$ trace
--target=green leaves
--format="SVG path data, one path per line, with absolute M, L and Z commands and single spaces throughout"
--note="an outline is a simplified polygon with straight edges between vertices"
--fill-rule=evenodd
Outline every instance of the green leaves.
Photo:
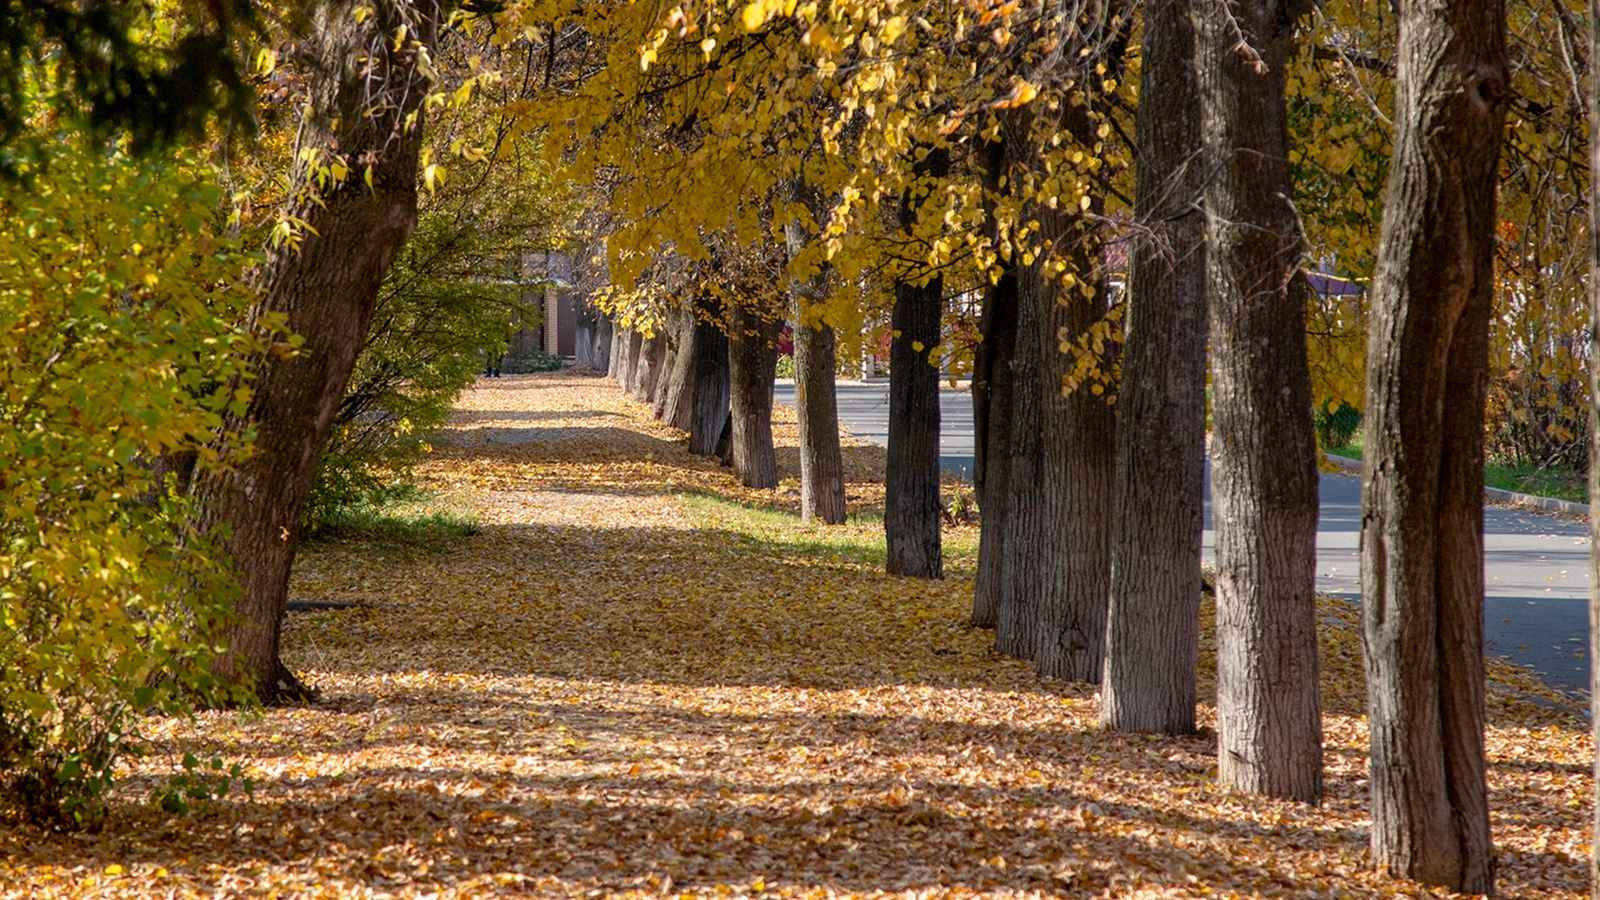
M 244 434 L 223 433 L 219 409 L 242 395 L 246 361 L 264 342 L 242 324 L 249 297 L 241 271 L 254 258 L 208 228 L 221 199 L 203 169 L 184 157 L 148 163 L 65 136 L 50 168 L 29 173 L 27 185 L 0 188 L 0 404 L 0 623 L 0 807 L 61 829 L 93 824 L 119 754 L 129 745 L 131 716 L 150 709 L 183 714 L 192 698 L 218 699 L 209 676 L 210 646 L 233 591 L 227 568 L 197 529 L 195 512 L 178 487 L 191 466 L 216 466 L 243 449 Z

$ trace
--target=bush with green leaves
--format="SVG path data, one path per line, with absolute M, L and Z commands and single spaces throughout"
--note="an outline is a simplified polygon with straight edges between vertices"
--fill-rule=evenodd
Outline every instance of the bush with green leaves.
M 1335 408 L 1331 409 L 1325 406 L 1320 406 L 1314 410 L 1314 425 L 1320 445 L 1324 450 L 1349 447 L 1361 428 L 1362 421 L 1362 413 L 1349 404 L 1342 402 Z
M 541 350 L 535 350 L 530 353 L 517 357 L 508 356 L 503 362 L 502 371 L 515 374 L 523 374 L 559 371 L 565 367 L 566 361 L 564 357 Z
M 22 171 L 22 181 L 0 183 L 0 624 L 0 811 L 55 828 L 86 827 L 99 820 L 117 759 L 137 746 L 140 713 L 185 714 L 194 703 L 225 699 L 209 670 L 234 588 L 228 565 L 196 530 L 195 512 L 162 460 L 191 455 L 199 466 L 220 466 L 247 445 L 249 434 L 223 434 L 224 412 L 241 411 L 248 395 L 246 360 L 266 343 L 244 325 L 249 296 L 241 274 L 252 259 L 215 227 L 221 195 L 193 160 L 138 161 L 105 146 L 65 136 L 48 167 Z

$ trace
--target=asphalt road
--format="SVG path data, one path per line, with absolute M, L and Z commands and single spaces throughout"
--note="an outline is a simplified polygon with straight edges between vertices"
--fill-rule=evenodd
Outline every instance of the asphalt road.
M 1590 581 L 1589 540 L 1585 523 L 1566 517 L 1514 507 L 1490 506 L 1485 509 L 1486 645 L 1489 655 L 1506 657 L 1536 670 L 1555 688 L 1587 690 L 1589 680 L 1587 594 Z M 1321 507 L 1317 540 L 1319 590 L 1359 600 L 1360 483 L 1356 477 L 1325 473 L 1320 486 Z M 838 392 L 841 424 L 852 434 L 882 444 L 887 442 L 888 397 L 886 381 L 839 383 Z M 970 393 L 948 388 L 941 395 L 941 457 L 946 469 L 971 475 L 974 435 Z M 1214 547 L 1208 484 L 1204 543 L 1206 559 L 1211 559 Z M 795 400 L 792 382 L 779 381 L 775 398 L 791 406 Z

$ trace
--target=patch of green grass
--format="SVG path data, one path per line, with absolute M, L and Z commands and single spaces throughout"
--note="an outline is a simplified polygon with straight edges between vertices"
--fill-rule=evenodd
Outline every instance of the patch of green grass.
M 1334 447 L 1322 447 L 1324 453 L 1358 460 L 1362 460 L 1362 446 L 1359 442 L 1346 445 Z
M 1485 480 L 1488 486 L 1505 490 L 1584 503 L 1588 502 L 1587 473 L 1573 471 L 1570 467 L 1523 465 L 1517 466 L 1490 462 L 1486 465 Z
M 461 511 L 442 508 L 433 496 L 421 491 L 411 491 L 380 502 L 361 503 L 329 510 L 304 532 L 303 539 L 313 543 L 348 543 L 365 545 L 380 549 L 445 551 L 461 540 L 479 533 L 480 529 L 474 517 Z
M 796 513 L 752 506 L 705 494 L 690 494 L 679 497 L 687 514 L 700 526 L 723 530 L 754 552 L 834 567 L 882 569 L 886 562 L 886 541 L 881 511 L 874 511 L 853 515 L 842 525 L 803 524 Z M 946 570 L 975 566 L 977 553 L 976 529 L 941 534 Z
M 1587 473 L 1575 471 L 1569 467 L 1507 464 L 1491 461 L 1486 464 L 1485 483 L 1490 487 L 1544 497 L 1549 497 L 1582 503 L 1588 503 Z M 1325 453 L 1361 460 L 1363 448 L 1359 442 L 1344 446 L 1323 448 Z

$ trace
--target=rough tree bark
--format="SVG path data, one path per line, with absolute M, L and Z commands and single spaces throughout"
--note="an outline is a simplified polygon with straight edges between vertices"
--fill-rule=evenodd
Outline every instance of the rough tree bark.
M 669 383 L 660 404 L 660 410 L 657 417 L 665 424 L 683 431 L 689 430 L 692 409 L 694 357 L 697 313 L 695 308 L 685 309 L 676 322 L 678 333 L 678 350 L 669 373 Z
M 1203 219 L 1197 205 L 1201 188 L 1199 100 L 1194 71 L 1194 35 L 1186 0 L 1146 0 L 1141 99 L 1136 120 L 1135 218 L 1141 230 L 1132 248 L 1118 409 L 1111 596 L 1100 722 L 1111 730 L 1185 734 L 1195 731 L 1204 492 L 1206 341 L 1207 316 L 1204 286 Z
M 577 364 L 594 369 L 601 369 L 609 365 L 610 337 L 610 320 L 588 303 L 579 303 L 576 315 L 575 338 L 575 360 Z
M 666 346 L 654 392 L 650 400 L 654 417 L 659 420 L 664 416 L 667 402 L 672 390 L 672 380 L 675 374 L 681 349 L 684 345 L 684 323 L 685 311 L 678 309 L 668 311 L 662 332 Z
M 1362 584 L 1371 755 L 1372 851 L 1375 864 L 1397 875 L 1467 893 L 1491 893 L 1495 874 L 1486 789 L 1483 636 L 1483 504 L 1484 430 L 1499 154 L 1510 89 L 1502 1 L 1445 4 L 1402 0 L 1400 7 L 1394 145 L 1372 292 L 1364 437 Z
M 667 326 L 672 332 L 672 345 L 669 350 L 669 359 L 662 361 L 664 382 L 656 393 L 656 419 L 682 431 L 688 431 L 688 394 L 684 391 L 690 380 L 691 353 L 694 345 L 694 312 L 689 309 L 678 309 L 667 316 Z
M 244 589 L 235 606 L 240 620 L 226 631 L 227 652 L 219 659 L 218 674 L 232 681 L 249 681 L 265 703 L 306 698 L 310 692 L 279 659 L 280 632 L 302 511 L 318 459 L 366 335 L 378 289 L 392 259 L 415 227 L 417 212 L 417 162 L 421 138 L 420 105 L 429 84 L 417 62 L 421 53 L 434 54 L 440 10 L 433 0 L 370 3 L 371 14 L 358 22 L 353 3 L 327 0 L 315 6 L 304 47 L 310 94 L 300 138 L 302 148 L 346 157 L 354 172 L 347 181 L 310 193 L 315 174 L 300 168 L 295 174 L 297 193 L 287 212 L 308 224 L 298 244 L 270 247 L 257 279 L 261 297 L 251 315 L 284 314 L 289 330 L 306 338 L 302 352 L 289 358 L 269 356 L 261 361 L 246 418 L 258 430 L 254 454 L 227 473 L 202 474 L 193 486 L 208 525 L 228 529 L 227 548 Z M 408 127 L 404 120 L 415 112 L 419 118 Z
M 652 403 L 657 385 L 661 377 L 667 343 L 664 332 L 658 331 L 644 340 L 635 387 L 633 394 L 637 401 Z
M 618 346 L 615 368 L 613 374 L 617 384 L 624 390 L 628 390 L 634 376 L 637 364 L 637 352 L 641 337 L 638 332 L 630 328 L 619 327 L 614 335 L 614 341 Z
M 730 462 L 736 477 L 749 488 L 775 488 L 779 481 L 771 425 L 773 394 L 778 354 L 777 343 L 783 322 L 735 305 L 730 316 L 731 445 Z
M 626 332 L 618 327 L 612 322 L 611 337 L 608 352 L 607 376 L 620 384 L 624 365 L 623 353 L 627 343 Z
M 801 323 L 794 330 L 794 346 L 801 468 L 801 517 L 804 522 L 820 521 L 826 524 L 843 524 L 847 515 L 844 489 L 842 451 L 839 433 L 835 374 L 836 368 L 836 337 L 832 328 L 825 324 L 810 325 Z
M 729 416 L 730 400 L 729 341 L 720 324 L 714 319 L 697 319 L 692 342 L 689 381 L 688 449 L 692 454 L 714 455 Z
M 819 520 L 826 524 L 842 524 L 847 515 L 837 408 L 835 335 L 831 327 L 819 319 L 816 309 L 826 300 L 828 275 L 824 269 L 804 278 L 790 277 L 796 324 L 793 337 L 801 472 L 801 517 L 804 522 Z M 804 226 L 791 221 L 784 229 L 791 259 L 804 249 L 809 237 Z M 822 218 L 821 200 L 804 184 L 794 186 L 794 195 L 808 206 L 814 221 Z
M 628 363 L 628 354 L 630 339 L 630 332 L 619 324 L 614 325 L 612 365 L 609 374 L 614 381 L 620 386 L 624 386 L 626 382 L 626 374 Z
M 1102 233 L 1093 218 L 1030 200 L 1024 216 L 1039 223 L 1037 256 L 1017 268 L 1018 299 L 1005 535 L 996 646 L 1000 652 L 1034 660 L 1040 676 L 1095 683 L 1102 677 L 1110 579 L 1111 494 L 1113 489 L 1115 416 L 1112 405 L 1084 384 L 1064 394 L 1064 378 L 1074 370 L 1075 358 L 1061 351 L 1062 341 L 1075 341 L 1107 314 L 1109 293 L 1099 281 Z M 1013 174 L 1038 167 L 1035 131 L 1024 110 L 1003 133 Z M 1063 261 L 1079 281 L 1079 287 L 1068 287 L 1053 267 Z M 1066 127 L 1093 131 L 1075 114 Z M 1097 285 L 1091 297 L 1080 289 L 1084 283 Z
M 1224 784 L 1253 793 L 1319 803 L 1323 786 L 1314 575 L 1318 475 L 1305 342 L 1303 277 L 1298 276 L 1301 238 L 1289 171 L 1285 81 L 1296 19 L 1309 5 L 1296 0 L 1195 0 L 1196 69 L 1201 98 L 1202 156 L 1208 176 L 1204 193 L 1213 380 L 1212 491 L 1216 529 L 1219 777 Z
M 643 332 L 631 328 L 628 333 L 625 361 L 624 377 L 620 384 L 627 393 L 636 395 L 641 374 L 645 367 L 645 338 Z
M 895 299 L 891 314 L 889 411 L 884 524 L 887 550 L 886 567 L 887 574 L 925 578 L 942 578 L 940 478 L 940 374 L 936 356 L 930 360 L 940 343 L 943 308 L 943 278 L 937 275 L 920 285 L 901 278 L 894 283 Z M 899 207 L 899 226 L 908 236 L 918 221 L 918 210 L 928 191 L 921 187 L 907 189 Z M 913 166 L 916 176 L 940 180 L 949 172 L 949 151 L 942 149 L 932 151 Z
M 974 490 L 981 514 L 979 553 L 975 582 L 972 625 L 985 628 L 996 628 L 1005 561 L 1004 538 L 1009 500 L 1009 464 L 1012 417 L 1013 365 L 1017 319 L 1017 284 L 1013 266 L 1004 261 L 1000 277 L 987 289 L 979 322 L 980 340 L 976 348 L 971 388 L 974 407 Z M 1004 144 L 998 140 L 983 143 L 979 155 L 990 241 L 999 240 L 993 225 L 995 203 L 1004 170 Z
M 1600 540 L 1600 509 L 1591 501 L 1590 527 L 1591 543 L 1591 583 L 1589 605 L 1591 680 L 1591 719 L 1594 739 L 1600 747 L 1600 667 L 1592 663 L 1600 652 Z M 1600 280 L 1591 273 L 1600 273 L 1600 179 L 1591 177 L 1589 189 L 1590 243 L 1591 276 L 1588 283 L 1592 322 L 1600 323 Z M 1589 497 L 1600 498 L 1600 365 L 1591 364 L 1589 368 L 1590 398 L 1590 446 Z M 1595 809 L 1591 835 L 1591 897 L 1600 900 L 1600 752 L 1594 759 Z M 1593 27 L 1593 23 L 1600 23 L 1600 0 L 1590 0 L 1590 60 L 1600 59 L 1600 28 Z M 1588 103 L 1590 123 L 1600 122 L 1600 78 L 1590 78 Z M 1590 139 L 1590 173 L 1600 172 L 1600 141 Z

